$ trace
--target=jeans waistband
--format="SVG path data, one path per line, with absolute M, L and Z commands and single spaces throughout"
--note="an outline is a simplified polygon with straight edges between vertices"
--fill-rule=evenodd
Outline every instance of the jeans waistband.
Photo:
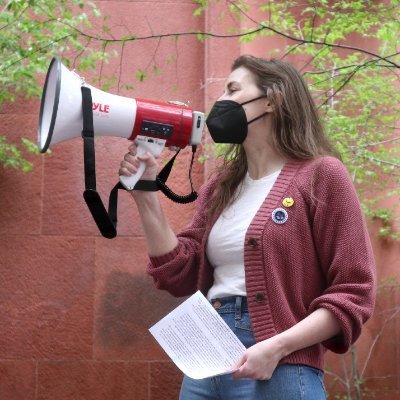
M 211 299 L 211 303 L 218 313 L 220 314 L 235 313 L 235 319 L 241 319 L 242 313 L 248 313 L 247 298 L 243 296 L 229 296 L 231 297 L 226 297 Z

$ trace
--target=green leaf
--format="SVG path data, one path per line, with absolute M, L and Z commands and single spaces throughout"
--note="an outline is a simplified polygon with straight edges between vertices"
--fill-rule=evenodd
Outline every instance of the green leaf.
M 141 82 L 143 82 L 145 79 L 149 77 L 149 74 L 140 69 L 136 72 L 136 79 Z

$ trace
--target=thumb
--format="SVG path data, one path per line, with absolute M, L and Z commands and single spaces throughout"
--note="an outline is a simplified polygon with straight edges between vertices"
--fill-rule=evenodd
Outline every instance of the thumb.
M 234 379 L 238 379 L 242 378 L 242 370 L 247 360 L 247 355 L 248 354 L 244 353 L 239 360 L 232 368 L 233 373 L 233 377 Z
M 157 167 L 158 165 L 156 160 L 153 154 L 149 152 L 147 152 L 140 155 L 138 155 L 137 158 L 140 161 L 145 163 L 147 168 Z
M 146 152 L 142 154 L 137 156 L 137 159 L 141 162 L 145 164 L 145 170 L 142 176 L 143 181 L 144 180 L 155 180 L 156 178 L 158 168 L 158 164 L 154 156 L 150 152 Z
M 248 353 L 244 352 L 237 363 L 236 366 L 239 367 L 245 363 L 247 359 L 247 354 Z
M 232 371 L 239 370 L 245 363 L 247 359 L 246 353 L 244 353 L 240 358 L 237 363 L 235 363 L 232 367 Z

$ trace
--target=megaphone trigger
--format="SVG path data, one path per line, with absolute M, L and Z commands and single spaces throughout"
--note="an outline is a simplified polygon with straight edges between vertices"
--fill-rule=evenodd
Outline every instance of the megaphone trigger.
M 164 148 L 166 143 L 165 139 L 154 138 L 138 135 L 135 140 L 135 143 L 137 147 L 137 151 L 136 156 L 139 156 L 149 152 L 156 158 L 158 158 Z M 144 172 L 146 167 L 144 162 L 140 162 L 140 164 L 137 172 L 130 176 L 120 176 L 119 178 L 121 183 L 127 191 L 134 190 L 135 186 L 142 176 Z

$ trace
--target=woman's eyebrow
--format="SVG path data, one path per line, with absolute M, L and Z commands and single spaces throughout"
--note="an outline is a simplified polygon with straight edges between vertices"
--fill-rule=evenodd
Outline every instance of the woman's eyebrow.
M 231 89 L 232 87 L 233 86 L 238 85 L 240 84 L 236 81 L 231 81 L 227 83 L 226 87 L 227 89 Z

